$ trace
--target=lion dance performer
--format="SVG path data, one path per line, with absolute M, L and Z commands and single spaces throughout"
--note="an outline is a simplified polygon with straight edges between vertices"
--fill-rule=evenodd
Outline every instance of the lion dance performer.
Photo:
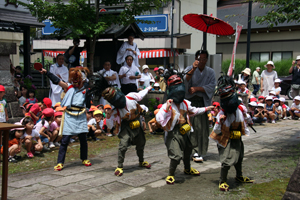
M 254 181 L 247 177 L 243 176 L 242 169 L 242 165 L 244 153 L 244 146 L 241 137 L 243 135 L 249 135 L 250 132 L 245 121 L 246 119 L 244 114 L 245 112 L 245 107 L 241 105 L 241 101 L 238 98 L 235 89 L 235 84 L 232 78 L 227 76 L 221 76 L 218 81 L 218 92 L 220 96 L 221 105 L 222 109 L 218 114 L 216 123 L 210 136 L 210 138 L 217 143 L 221 165 L 221 169 L 219 187 L 220 191 L 229 191 L 229 186 L 226 182 L 228 172 L 231 166 L 234 166 L 236 170 L 236 181 L 243 183 L 253 183 Z
M 144 147 L 146 142 L 145 135 L 141 125 L 140 116 L 143 112 L 142 108 L 137 102 L 142 100 L 152 88 L 151 86 L 137 93 L 133 92 L 130 93 L 125 96 L 118 88 L 110 87 L 106 88 L 103 92 L 102 95 L 104 98 L 106 100 L 115 107 L 113 113 L 114 118 L 117 123 L 118 136 L 120 140 L 118 152 L 118 166 L 114 173 L 117 176 L 123 176 L 123 165 L 125 157 L 125 154 L 129 146 L 134 145 L 136 146 L 136 152 L 139 159 L 139 166 L 144 167 L 149 169 L 152 167 L 148 162 L 144 161 Z
M 55 84 L 61 85 L 60 86 L 65 89 L 68 89 L 66 94 L 64 98 L 61 103 L 61 107 L 67 107 L 63 114 L 62 121 L 60 128 L 60 135 L 62 134 L 61 144 L 58 155 L 57 164 L 54 168 L 55 171 L 61 171 L 64 166 L 65 157 L 68 145 L 71 137 L 77 135 L 80 141 L 80 159 L 82 160 L 82 164 L 86 166 L 91 166 L 91 161 L 87 160 L 88 152 L 87 137 L 88 129 L 86 115 L 86 91 L 85 87 L 87 80 L 88 69 L 83 67 L 76 67 L 69 70 L 69 84 L 62 81 L 57 77 L 55 75 L 44 69 L 41 69 L 41 73 L 45 73 L 50 80 Z
M 176 75 L 172 75 L 167 79 L 167 83 L 169 88 L 168 99 L 166 103 L 162 106 L 156 116 L 156 121 L 166 130 L 165 135 L 165 144 L 167 148 L 168 152 L 168 157 L 170 158 L 169 173 L 166 179 L 166 184 L 174 184 L 175 180 L 174 176 L 177 166 L 182 159 L 184 163 L 184 173 L 190 175 L 200 175 L 200 172 L 190 166 L 190 158 L 192 151 L 194 147 L 191 138 L 192 134 L 197 134 L 192 131 L 191 124 L 189 118 L 196 115 L 203 114 L 210 110 L 214 108 L 214 106 L 205 107 L 199 108 L 191 106 L 191 102 L 184 99 L 185 93 L 185 87 L 180 76 Z

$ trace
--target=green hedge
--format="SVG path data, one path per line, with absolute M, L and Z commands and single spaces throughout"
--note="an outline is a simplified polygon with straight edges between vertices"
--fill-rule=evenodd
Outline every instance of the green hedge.
M 279 61 L 274 63 L 275 67 L 275 71 L 277 71 L 278 76 L 287 76 L 289 75 L 288 71 L 291 66 L 293 59 L 288 59 L 290 60 L 285 60 Z M 236 76 L 242 72 L 246 67 L 246 60 L 242 60 L 238 59 L 235 62 L 235 70 L 234 72 L 235 76 Z M 260 67 L 262 69 L 261 72 L 260 72 L 261 74 L 262 70 L 267 69 L 263 66 L 268 62 L 261 62 L 250 60 L 249 65 L 249 66 L 251 70 L 251 75 L 256 68 L 256 67 Z M 222 62 L 222 70 L 226 75 L 231 61 L 229 60 L 227 60 Z

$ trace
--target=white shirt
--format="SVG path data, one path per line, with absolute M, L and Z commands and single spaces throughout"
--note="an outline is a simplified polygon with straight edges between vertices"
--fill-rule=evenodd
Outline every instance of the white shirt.
M 95 118 L 93 118 L 89 120 L 88 125 L 92 125 L 96 127 L 97 129 L 96 125 L 97 123 Z M 102 120 L 98 123 L 101 130 L 103 127 L 103 120 Z
M 45 127 L 45 131 L 48 131 L 50 127 L 49 123 L 45 120 L 44 123 L 44 125 L 42 125 L 42 120 L 38 122 L 34 127 L 35 130 L 39 132 L 40 132 L 41 128 L 44 127 Z
M 141 75 L 141 73 L 138 67 L 135 66 L 133 62 L 131 67 L 129 67 L 126 62 L 125 65 L 121 67 L 120 72 L 119 70 L 119 75 L 120 75 L 126 74 L 126 77 L 122 78 L 121 81 L 122 84 L 135 84 L 137 83 L 136 79 L 129 79 L 130 76 L 137 76 L 136 74 L 138 71 L 138 75 Z
M 100 72 L 98 73 L 103 74 L 104 77 L 110 77 L 114 75 L 115 73 L 116 75 L 116 80 L 109 81 L 107 82 L 111 85 L 117 85 L 118 88 L 121 88 L 120 82 L 119 80 L 118 73 L 112 70 L 111 69 L 107 71 L 103 69 L 103 70 L 98 71 Z
M 40 137 L 40 135 L 38 131 L 34 129 L 33 128 L 31 135 L 29 135 L 25 132 L 27 131 L 24 131 L 24 135 L 20 138 L 22 139 L 26 137 L 27 136 L 32 136 L 32 138 L 35 142 L 36 140 L 37 142 L 36 137 Z
M 293 108 L 300 109 L 300 104 L 296 105 L 295 103 L 292 103 L 291 108 Z
M 145 88 L 150 86 L 150 80 L 154 80 L 154 79 L 151 73 L 148 72 L 146 73 L 143 72 L 141 75 L 141 78 L 145 79 L 144 80 L 144 85 L 142 85 L 146 87 Z
M 120 48 L 117 54 L 117 57 L 116 62 L 119 64 L 121 64 L 125 62 L 125 58 L 129 55 L 131 55 L 133 58 L 134 59 L 133 62 L 136 66 L 140 67 L 138 59 L 138 57 L 140 54 L 140 52 L 138 48 L 136 43 L 133 43 L 133 45 L 131 45 L 127 42 L 124 42 Z M 131 49 L 135 51 L 137 55 L 136 55 L 131 51 L 125 50 L 127 49 Z

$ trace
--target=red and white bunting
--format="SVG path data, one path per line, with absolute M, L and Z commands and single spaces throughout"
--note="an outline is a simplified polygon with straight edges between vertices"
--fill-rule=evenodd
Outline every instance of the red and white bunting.
M 43 55 L 45 56 L 49 56 L 54 58 L 59 54 L 63 54 L 66 52 L 64 51 L 55 51 L 47 50 L 43 50 Z M 81 56 L 85 58 L 87 57 L 87 53 L 86 51 L 82 51 L 80 54 Z
M 173 57 L 173 51 L 172 53 L 170 49 L 156 49 L 156 50 L 140 51 L 141 54 L 139 56 L 140 59 L 147 58 L 152 58 L 169 57 Z M 179 55 L 177 51 L 175 51 L 175 56 L 178 56 Z

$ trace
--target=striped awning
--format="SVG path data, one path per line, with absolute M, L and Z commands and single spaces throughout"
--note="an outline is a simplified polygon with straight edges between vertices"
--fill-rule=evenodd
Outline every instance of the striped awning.
M 156 49 L 156 50 L 140 51 L 141 55 L 139 57 L 140 59 L 147 58 L 154 58 L 169 57 L 173 57 L 173 51 L 172 53 L 170 49 Z M 175 51 L 175 56 L 178 56 L 179 55 L 176 49 Z

